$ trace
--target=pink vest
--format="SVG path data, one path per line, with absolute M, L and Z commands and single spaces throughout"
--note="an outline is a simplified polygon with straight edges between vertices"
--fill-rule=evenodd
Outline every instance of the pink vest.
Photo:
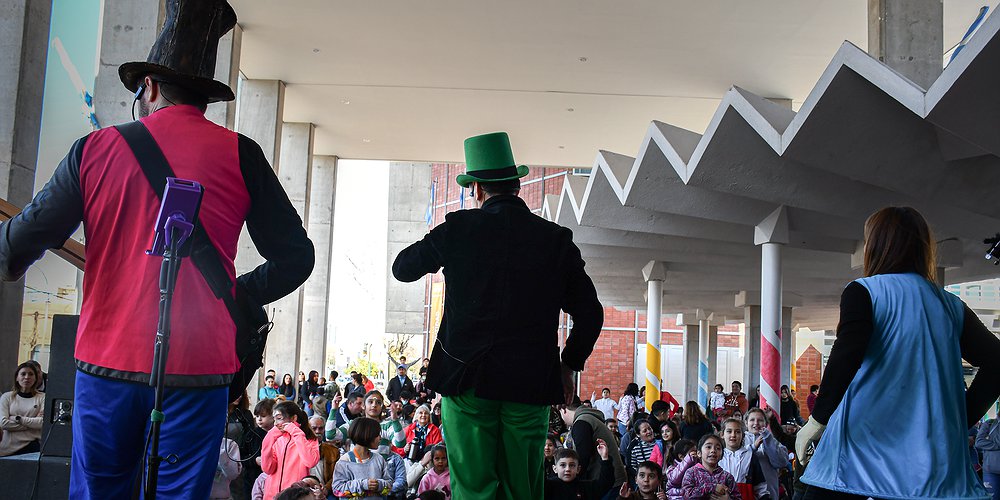
M 160 203 L 123 138 L 111 127 L 92 133 L 85 143 L 80 170 L 80 183 L 83 197 L 86 256 L 83 302 L 75 355 L 78 361 L 120 372 L 150 373 L 158 313 L 159 292 L 158 281 L 161 258 L 148 256 L 143 252 L 151 246 L 154 224 Z M 207 120 L 199 109 L 187 105 L 164 108 L 142 119 L 178 177 L 197 181 L 206 188 L 198 218 L 223 260 L 230 279 L 235 279 L 234 264 L 239 236 L 251 204 L 240 169 L 237 134 Z M 235 327 L 224 305 L 213 294 L 191 259 L 184 259 L 180 271 L 171 314 L 172 328 L 167 373 L 175 375 L 233 374 L 239 366 L 234 350 Z

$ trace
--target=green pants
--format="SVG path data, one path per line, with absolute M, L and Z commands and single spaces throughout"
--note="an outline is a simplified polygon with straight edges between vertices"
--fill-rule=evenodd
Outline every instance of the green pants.
M 452 491 L 452 498 L 464 500 L 527 500 L 542 499 L 544 494 L 543 449 L 548 427 L 549 406 L 488 400 L 476 397 L 468 391 L 460 396 L 444 397 L 442 403 L 442 419 L 444 435 L 447 443 Z

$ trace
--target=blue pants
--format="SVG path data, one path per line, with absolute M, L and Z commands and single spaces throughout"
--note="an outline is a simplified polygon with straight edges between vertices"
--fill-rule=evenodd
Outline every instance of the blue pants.
M 993 496 L 990 497 L 994 500 L 1000 499 L 1000 475 L 983 471 L 983 476 L 984 484 L 988 492 Z
M 150 423 L 149 418 L 154 402 L 154 389 L 146 385 L 98 377 L 78 371 L 76 375 L 72 456 L 70 480 L 70 499 L 101 500 L 130 499 L 145 465 L 143 458 L 148 452 L 143 449 Z M 226 426 L 228 387 L 217 388 L 165 389 L 163 410 L 166 418 L 161 426 L 159 455 L 165 457 L 176 455 L 176 463 L 162 462 L 159 469 L 157 499 L 196 499 L 209 497 L 218 462 L 221 443 Z

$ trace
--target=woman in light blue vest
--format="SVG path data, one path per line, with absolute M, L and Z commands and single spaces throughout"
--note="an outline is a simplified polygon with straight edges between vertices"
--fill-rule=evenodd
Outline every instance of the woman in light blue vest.
M 906 207 L 887 207 L 873 214 L 865 224 L 864 277 L 847 285 L 841 299 L 840 324 L 813 413 L 798 434 L 795 452 L 808 466 L 802 480 L 808 486 L 805 499 L 844 499 L 872 497 L 878 499 L 985 499 L 989 497 L 972 468 L 968 450 L 967 430 L 981 417 L 1000 393 L 1000 340 L 993 336 L 967 306 L 935 284 L 935 244 L 926 222 L 916 210 Z M 980 369 L 967 392 L 963 384 L 962 358 Z M 811 461 L 807 457 L 808 447 L 819 440 Z

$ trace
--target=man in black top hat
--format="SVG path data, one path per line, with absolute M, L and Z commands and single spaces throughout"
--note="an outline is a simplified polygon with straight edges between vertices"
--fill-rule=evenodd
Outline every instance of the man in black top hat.
M 18 279 L 46 249 L 60 246 L 83 221 L 87 236 L 86 269 L 82 308 L 75 352 L 76 372 L 70 498 L 88 499 L 130 498 L 145 463 L 147 430 L 150 423 L 154 389 L 149 386 L 153 341 L 157 328 L 160 260 L 143 254 L 151 239 L 160 201 L 120 130 L 110 127 L 89 134 L 75 143 L 48 183 L 20 215 L 0 226 L 0 279 Z M 256 142 L 208 121 L 203 114 L 208 103 L 235 99 L 231 88 L 213 79 L 219 39 L 236 24 L 236 12 L 223 0 L 166 0 L 166 22 L 146 61 L 122 64 L 118 72 L 126 88 L 135 93 L 142 119 L 128 130 L 146 130 L 176 176 L 200 183 L 205 188 L 197 223 L 206 233 L 236 300 L 267 305 L 298 288 L 311 272 L 315 254 L 300 219 Z M 189 257 L 181 264 L 171 314 L 172 327 L 166 373 L 159 455 L 166 458 L 158 472 L 157 497 L 184 499 L 209 497 L 225 428 L 229 385 L 240 365 L 236 352 L 236 328 L 227 308 Z M 243 222 L 266 263 L 237 278 L 233 263 Z

